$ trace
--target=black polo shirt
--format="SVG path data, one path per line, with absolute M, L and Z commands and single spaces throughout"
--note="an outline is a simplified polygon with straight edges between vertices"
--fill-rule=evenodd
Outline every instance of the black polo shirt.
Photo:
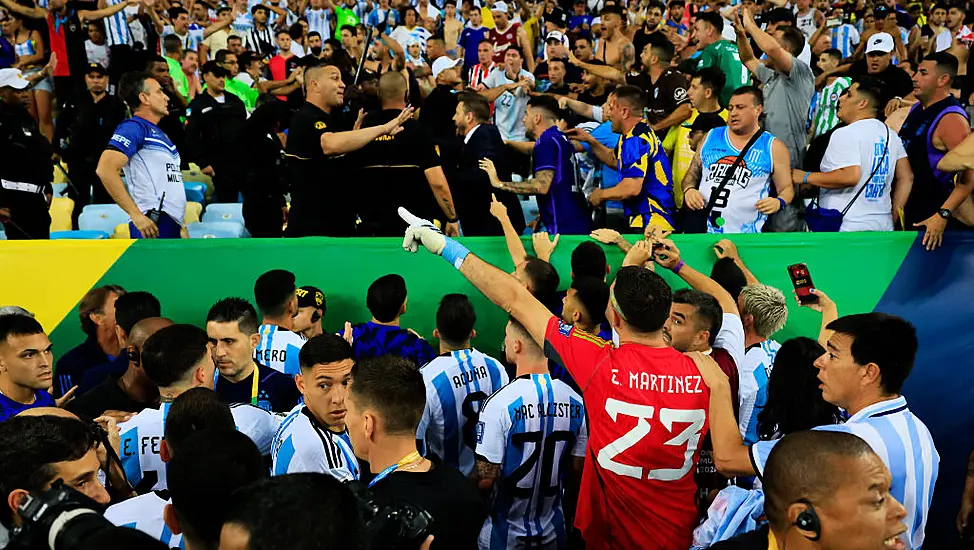
M 884 71 L 876 74 L 869 74 L 867 64 L 865 59 L 861 59 L 852 65 L 847 74 L 854 81 L 859 77 L 863 75 L 867 75 L 882 81 L 886 86 L 885 90 L 888 96 L 883 100 L 884 103 L 895 97 L 905 97 L 913 91 L 913 85 L 912 80 L 908 73 L 901 68 L 891 63 Z
M 672 113 L 681 105 L 690 103 L 687 91 L 688 83 L 685 74 L 668 67 L 654 83 L 648 72 L 627 75 L 627 83 L 643 89 L 646 93 L 646 104 L 650 123 L 655 124 Z M 662 140 L 667 132 L 662 132 L 657 136 Z
M 345 176 L 347 160 L 343 155 L 325 155 L 321 146 L 321 134 L 345 131 L 339 112 L 327 113 L 311 103 L 306 103 L 290 120 L 285 152 L 287 168 L 291 185 L 291 206 L 288 225 L 284 236 L 291 237 L 316 236 L 352 236 L 355 232 L 355 210 L 349 206 L 355 187 Z
M 370 191 L 357 197 L 363 230 L 367 236 L 399 236 L 405 228 L 397 214 L 398 207 L 403 206 L 418 216 L 429 219 L 444 217 L 425 175 L 425 170 L 442 165 L 429 125 L 415 120 L 407 120 L 402 131 L 393 135 L 380 136 L 352 155 L 350 160 L 356 168 L 352 176 L 353 181 Z M 385 124 L 400 115 L 401 109 L 387 109 L 367 115 L 362 126 L 367 127 Z

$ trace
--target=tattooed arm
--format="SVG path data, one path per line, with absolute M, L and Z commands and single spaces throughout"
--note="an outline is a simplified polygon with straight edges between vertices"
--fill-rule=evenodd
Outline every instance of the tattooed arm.
M 504 190 L 520 194 L 526 194 L 543 195 L 548 193 L 554 174 L 554 170 L 539 170 L 533 177 L 521 182 L 503 182 L 499 180 L 495 167 L 490 159 L 484 159 L 480 161 L 480 166 L 488 175 L 493 187 Z
M 636 59 L 634 46 L 631 42 L 627 42 L 622 48 L 620 54 L 620 65 L 619 69 L 622 71 L 623 75 L 627 74 L 631 69 Z
M 706 205 L 706 200 L 699 190 L 702 176 L 702 160 L 700 150 L 706 138 L 700 144 L 683 179 L 682 184 L 684 192 L 684 201 L 687 207 L 693 210 L 698 210 L 703 209 Z
M 473 477 L 477 483 L 478 489 L 486 496 L 490 495 L 494 484 L 499 476 L 500 470 L 500 465 L 491 463 L 481 459 L 477 459 L 475 470 L 471 477 Z

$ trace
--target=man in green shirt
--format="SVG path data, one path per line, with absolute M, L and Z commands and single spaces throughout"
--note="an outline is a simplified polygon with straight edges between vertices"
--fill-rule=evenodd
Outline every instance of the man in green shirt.
M 346 25 L 354 27 L 359 24 L 360 20 L 359 16 L 356 12 L 357 4 L 357 0 L 344 0 L 344 3 L 336 4 L 334 10 L 336 20 L 334 38 L 341 41 L 341 29 Z
M 716 67 L 725 75 L 726 79 L 720 93 L 720 104 L 726 107 L 734 91 L 743 86 L 747 86 L 751 84 L 750 74 L 741 62 L 736 44 L 721 37 L 725 20 L 715 11 L 698 12 L 693 31 L 693 36 L 700 50 L 698 65 L 698 70 L 707 67 Z
M 217 63 L 229 72 L 229 76 L 225 82 L 225 91 L 230 93 L 242 100 L 248 113 L 251 113 L 256 107 L 256 103 L 260 95 L 258 90 L 235 78 L 239 72 L 239 68 L 236 55 L 228 50 L 219 50 L 216 54 L 215 59 Z
M 164 58 L 166 61 L 169 72 L 174 82 L 177 92 L 182 96 L 187 99 L 189 98 L 189 90 L 188 81 L 182 70 L 181 64 L 182 56 L 182 44 L 178 36 L 170 34 L 163 39 Z

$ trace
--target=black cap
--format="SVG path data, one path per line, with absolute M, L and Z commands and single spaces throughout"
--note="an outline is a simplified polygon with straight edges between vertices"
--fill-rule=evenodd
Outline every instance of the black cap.
M 203 64 L 200 70 L 201 75 L 210 74 L 216 77 L 228 77 L 230 72 L 215 60 L 211 60 Z
M 107 74 L 107 71 L 104 66 L 99 63 L 89 63 L 85 74 L 97 73 L 103 76 Z
M 707 132 L 715 128 L 726 126 L 726 121 L 716 113 L 699 113 L 689 129 L 692 131 L 700 131 Z
M 563 28 L 567 27 L 568 18 L 565 12 L 561 8 L 557 7 L 552 10 L 552 12 L 544 16 L 545 22 L 550 22 L 554 24 L 557 28 Z
M 298 299 L 298 308 L 310 307 L 325 310 L 325 294 L 315 286 L 306 286 L 299 287 L 296 292 Z
M 229 5 L 225 4 L 221 4 L 215 9 L 218 14 L 225 11 L 231 11 L 231 7 Z

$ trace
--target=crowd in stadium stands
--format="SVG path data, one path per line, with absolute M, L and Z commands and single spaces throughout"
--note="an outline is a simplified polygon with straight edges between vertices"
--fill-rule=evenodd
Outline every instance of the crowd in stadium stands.
M 740 1 L 566 0 L 527 1 L 429 0 L 234 0 L 228 4 L 193 0 L 0 0 L 0 149 L 0 218 L 6 239 L 76 238 L 386 236 L 398 234 L 399 205 L 435 222 L 448 235 L 502 235 L 503 229 L 491 213 L 492 196 L 505 206 L 517 233 L 584 234 L 601 227 L 637 234 L 649 227 L 684 233 L 753 233 L 767 231 L 919 231 L 928 250 L 941 246 L 945 230 L 964 230 L 974 224 L 974 145 L 967 105 L 974 96 L 967 74 L 974 33 L 967 3 L 797 0 Z
M 326 291 L 277 268 L 258 277 L 252 297 L 218 297 L 196 324 L 174 324 L 153 294 L 112 285 L 92 289 L 78 304 L 85 341 L 55 357 L 46 331 L 29 311 L 9 304 L 0 313 L 0 548 L 389 549 L 916 549 L 923 547 L 940 461 L 934 440 L 900 394 L 919 347 L 912 323 L 880 312 L 839 316 L 836 304 L 820 289 L 803 289 L 797 304 L 821 313 L 821 333 L 776 342 L 789 312 L 784 293 L 755 279 L 730 239 L 716 243 L 713 269 L 686 264 L 670 234 L 918 230 L 928 251 L 974 223 L 974 144 L 967 104 L 971 101 L 969 4 L 875 2 L 642 0 L 502 1 L 242 0 L 217 5 L 201 0 L 0 0 L 0 219 L 5 239 L 368 236 L 404 236 L 403 249 L 438 254 L 509 317 L 496 359 L 474 348 L 478 315 L 465 294 L 446 294 L 439 303 L 432 335 L 404 328 L 408 281 L 393 272 L 372 282 L 365 301 L 372 318 L 357 324 L 327 317 Z M 516 269 L 511 275 L 485 262 L 453 236 L 504 236 Z M 568 290 L 549 260 L 561 234 L 592 235 L 572 251 Z M 974 538 L 974 454 L 956 528 Z M 623 266 L 608 266 L 603 244 L 626 252 Z M 674 290 L 654 271 L 669 270 L 687 285 Z M 534 232 L 531 255 L 519 238 Z

